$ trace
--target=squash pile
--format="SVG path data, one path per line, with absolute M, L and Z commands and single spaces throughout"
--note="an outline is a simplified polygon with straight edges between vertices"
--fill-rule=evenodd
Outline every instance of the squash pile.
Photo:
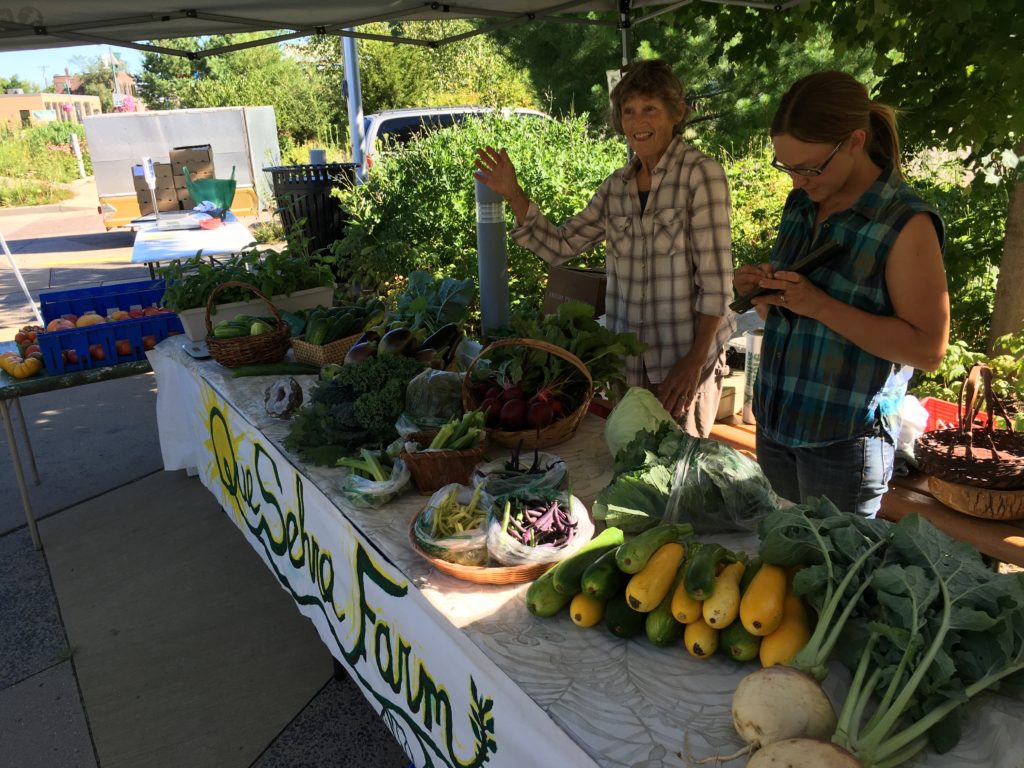
M 44 367 L 41 349 L 38 343 L 38 336 L 44 329 L 37 325 L 28 325 L 21 328 L 17 333 L 14 340 L 18 348 L 18 353 L 8 352 L 0 355 L 0 369 L 7 373 L 15 378 L 22 379 L 30 377 L 42 371 Z
M 594 627 L 602 622 L 615 635 L 627 639 L 643 633 L 653 645 L 668 646 L 681 642 L 692 656 L 704 660 L 719 651 L 737 661 L 759 660 L 763 667 L 788 663 L 809 640 L 814 624 L 801 598 L 793 593 L 791 575 L 783 568 L 754 560 L 714 543 L 694 541 L 690 524 L 662 524 L 621 543 L 621 532 L 611 527 L 617 536 L 603 538 L 604 545 L 585 549 L 558 564 L 534 582 L 525 594 L 529 611 L 542 618 L 556 615 L 567 606 L 572 621 L 580 627 Z

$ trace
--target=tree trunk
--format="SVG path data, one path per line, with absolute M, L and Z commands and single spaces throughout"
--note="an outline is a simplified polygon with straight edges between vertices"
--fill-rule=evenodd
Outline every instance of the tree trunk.
M 1011 192 L 1005 230 L 1004 247 L 997 284 L 989 336 L 989 352 L 993 351 L 996 339 L 1008 333 L 1014 333 L 1024 329 L 1024 177 L 1015 184 Z M 1018 155 L 1024 154 L 1024 143 L 1016 148 Z

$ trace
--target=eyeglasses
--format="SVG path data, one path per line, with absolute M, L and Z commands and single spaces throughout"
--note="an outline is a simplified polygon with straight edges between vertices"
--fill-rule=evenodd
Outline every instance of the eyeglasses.
M 812 168 L 796 168 L 787 166 L 779 162 L 774 155 L 770 165 L 774 168 L 785 173 L 793 174 L 808 178 L 816 177 L 821 175 L 838 152 L 841 147 L 845 142 L 847 138 L 843 138 L 835 147 L 826 159 L 819 166 Z

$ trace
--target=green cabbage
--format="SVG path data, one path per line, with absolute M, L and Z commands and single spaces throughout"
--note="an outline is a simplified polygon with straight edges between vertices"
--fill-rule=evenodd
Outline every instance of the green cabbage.
M 617 456 L 620 450 L 634 439 L 640 431 L 647 430 L 653 433 L 657 431 L 660 425 L 667 423 L 672 425 L 674 429 L 680 429 L 677 423 L 664 408 L 652 392 L 642 387 L 631 387 L 608 416 L 604 433 L 605 439 L 612 456 Z

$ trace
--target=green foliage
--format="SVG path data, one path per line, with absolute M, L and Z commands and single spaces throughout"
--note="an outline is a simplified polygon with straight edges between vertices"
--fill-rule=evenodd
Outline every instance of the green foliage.
M 37 84 L 21 78 L 16 74 L 10 77 L 0 76 L 0 93 L 6 93 L 8 89 L 22 89 L 25 94 L 40 93 L 40 88 Z
M 56 185 L 74 181 L 79 176 L 77 162 L 73 153 L 70 137 L 72 133 L 78 134 L 87 174 L 92 171 L 82 126 L 73 123 L 55 122 L 39 126 L 14 130 L 0 126 L 0 189 L 0 206 L 34 205 L 55 202 L 71 197 L 71 192 Z
M 176 312 L 205 306 L 212 291 L 224 282 L 235 281 L 252 284 L 268 297 L 328 285 L 333 281 L 330 268 L 316 256 L 302 257 L 286 249 L 279 252 L 272 249 L 253 249 L 212 264 L 209 257 L 197 256 L 182 262 L 174 262 L 158 270 L 159 275 L 166 281 L 167 287 L 164 297 L 164 305 Z M 254 297 L 251 291 L 239 288 L 229 288 L 219 293 L 217 299 L 219 303 L 250 300 Z
M 728 155 L 721 158 L 728 178 L 732 205 L 731 227 L 734 266 L 768 262 L 786 198 L 792 188 L 789 177 L 773 168 L 769 164 L 773 155 L 770 143 L 764 139 L 749 144 L 744 153 L 736 156 Z
M 437 275 L 477 281 L 477 264 L 473 164 L 478 148 L 487 145 L 507 147 L 517 168 L 522 187 L 553 221 L 560 222 L 582 209 L 607 175 L 626 161 L 621 142 L 589 138 L 584 116 L 555 121 L 494 115 L 464 123 L 461 127 L 438 130 L 392 153 L 384 154 L 374 166 L 366 184 L 339 192 L 342 206 L 350 220 L 345 238 L 334 245 L 334 253 L 347 280 L 384 293 L 394 280 L 419 268 Z M 547 267 L 533 253 L 509 243 L 510 298 L 513 307 L 540 308 Z M 589 265 L 603 263 L 603 248 L 589 254 L 582 260 Z M 506 210 L 508 230 L 514 226 L 511 211 Z
M 977 364 L 987 364 L 993 371 L 993 387 L 995 394 L 1009 406 L 1013 405 L 1015 410 L 1020 410 L 1024 402 L 1024 330 L 998 338 L 996 345 L 996 352 L 992 355 L 973 349 L 963 340 L 952 340 L 938 369 L 932 373 L 916 371 L 908 390 L 918 398 L 933 397 L 952 402 L 957 402 L 965 380 L 972 367 Z

